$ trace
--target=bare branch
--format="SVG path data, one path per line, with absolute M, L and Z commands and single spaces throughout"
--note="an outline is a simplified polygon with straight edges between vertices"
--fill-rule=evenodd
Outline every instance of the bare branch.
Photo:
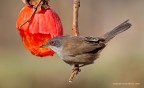
M 72 30 L 74 36 L 78 36 L 79 34 L 78 21 L 78 13 L 80 5 L 80 0 L 73 0 L 73 17 Z M 79 65 L 75 64 L 74 68 L 71 70 L 73 70 L 69 78 L 69 82 L 72 82 L 73 78 L 78 74 L 79 71 L 80 73 Z
M 80 0 L 73 0 L 73 17 L 72 30 L 74 36 L 78 36 L 79 35 L 78 22 L 78 13 L 80 5 Z
M 73 78 L 77 75 L 78 75 L 78 73 L 82 70 L 79 69 L 79 65 L 77 64 L 75 64 L 73 70 L 72 68 L 72 72 L 69 78 L 69 82 L 72 82 Z

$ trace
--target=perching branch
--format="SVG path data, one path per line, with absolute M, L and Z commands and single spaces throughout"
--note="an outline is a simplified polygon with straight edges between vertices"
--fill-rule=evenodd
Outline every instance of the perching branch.
M 72 72 L 69 78 L 69 82 L 72 82 L 73 78 L 78 74 L 78 72 L 82 71 L 79 69 L 81 67 L 77 64 L 75 64 L 73 70 L 72 68 Z
M 74 36 L 78 36 L 79 35 L 78 22 L 78 13 L 80 5 L 80 0 L 73 0 L 73 17 L 72 30 Z
M 78 36 L 79 35 L 78 22 L 78 13 L 80 5 L 80 0 L 73 0 L 73 17 L 72 30 L 74 36 Z M 73 70 L 69 78 L 69 82 L 72 82 L 73 78 L 78 74 L 79 71 L 80 73 L 79 65 L 75 64 L 73 69 L 71 70 Z

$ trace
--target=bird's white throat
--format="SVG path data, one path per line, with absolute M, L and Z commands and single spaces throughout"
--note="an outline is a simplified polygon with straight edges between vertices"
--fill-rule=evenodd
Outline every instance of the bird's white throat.
M 58 47 L 54 46 L 49 46 L 49 48 L 50 48 L 55 52 L 56 52 L 61 59 L 63 58 L 60 53 L 63 47 L 62 46 Z

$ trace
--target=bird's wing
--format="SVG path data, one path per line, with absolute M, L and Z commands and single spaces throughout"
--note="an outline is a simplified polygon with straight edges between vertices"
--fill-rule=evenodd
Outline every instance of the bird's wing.
M 65 53 L 68 55 L 78 55 L 84 53 L 95 53 L 99 51 L 99 50 L 104 48 L 105 46 L 104 41 L 106 41 L 102 38 L 96 37 L 73 37 L 69 38 L 64 44 L 66 44 L 64 46 L 66 47 L 63 47 L 63 51 L 62 52 L 68 51 Z

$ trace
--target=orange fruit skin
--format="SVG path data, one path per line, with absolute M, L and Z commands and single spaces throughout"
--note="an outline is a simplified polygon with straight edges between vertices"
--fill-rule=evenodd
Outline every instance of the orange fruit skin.
M 19 14 L 16 22 L 16 26 L 19 31 L 21 38 L 23 43 L 26 48 L 27 49 L 34 55 L 42 57 L 47 56 L 52 56 L 54 53 L 54 51 L 47 47 L 45 48 L 40 48 L 40 46 L 44 44 L 51 38 L 58 36 L 62 36 L 63 34 L 63 29 L 62 24 L 59 17 L 56 12 L 52 9 L 51 8 L 43 9 L 40 11 L 34 14 L 31 20 L 24 25 L 20 28 L 20 27 L 23 23 L 29 19 L 33 12 L 33 8 L 31 6 L 27 6 L 27 5 L 23 7 Z

